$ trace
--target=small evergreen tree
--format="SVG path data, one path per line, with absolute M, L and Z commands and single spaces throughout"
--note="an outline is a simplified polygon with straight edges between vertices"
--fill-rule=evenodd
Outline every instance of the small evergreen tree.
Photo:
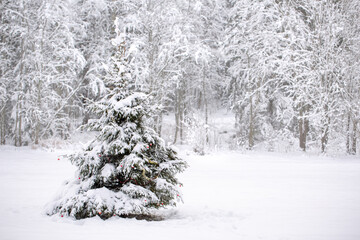
M 101 116 L 99 119 L 89 122 L 86 127 L 91 130 L 99 131 L 98 135 L 88 146 L 85 150 L 77 154 L 70 155 L 69 160 L 78 167 L 76 179 L 65 184 L 64 190 L 56 200 L 48 206 L 47 215 L 59 214 L 63 216 L 70 216 L 79 219 L 97 216 L 106 219 L 116 215 L 122 217 L 145 216 L 150 215 L 154 209 L 176 205 L 176 200 L 182 200 L 179 190 L 180 184 L 174 174 L 184 170 L 187 166 L 186 162 L 178 158 L 176 152 L 171 148 L 166 146 L 164 142 L 153 129 L 147 127 L 144 121 L 149 114 L 149 107 L 146 94 L 133 92 L 134 86 L 125 56 L 125 45 L 123 41 L 113 41 L 120 47 L 113 59 L 113 65 L 105 82 L 108 92 L 106 96 L 99 102 L 93 104 L 92 110 Z

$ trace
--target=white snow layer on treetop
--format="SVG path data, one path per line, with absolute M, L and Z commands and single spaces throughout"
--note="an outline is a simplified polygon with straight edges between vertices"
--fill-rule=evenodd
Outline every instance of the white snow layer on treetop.
M 117 36 L 115 38 L 111 39 L 111 41 L 114 46 L 118 46 L 124 42 L 126 37 L 126 34 L 120 31 L 119 24 L 119 20 L 117 16 L 116 19 L 114 21 L 115 29 Z
M 145 99 L 147 95 L 143 93 L 137 92 L 134 93 L 122 100 L 118 101 L 112 97 L 110 100 L 111 102 L 114 106 L 114 110 L 119 111 L 120 111 L 125 108 L 130 107 L 132 107 L 137 100 L 143 100 Z

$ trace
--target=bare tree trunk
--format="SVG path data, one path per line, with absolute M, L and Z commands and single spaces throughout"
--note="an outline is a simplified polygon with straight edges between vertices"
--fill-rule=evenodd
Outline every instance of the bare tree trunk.
M 22 146 L 22 110 L 21 112 L 22 106 L 21 101 L 20 99 L 19 105 L 19 109 L 18 124 L 18 146 Z
M 184 122 L 186 106 L 185 103 L 185 91 L 186 87 L 185 82 L 181 82 L 177 94 L 178 92 L 177 98 L 178 104 L 178 115 L 177 119 L 178 121 L 177 123 L 180 140 L 180 144 L 183 144 L 184 142 Z
M 86 112 L 85 110 L 84 115 L 82 121 L 82 125 L 83 125 L 87 124 L 90 118 L 90 116 L 87 110 Z
M 39 144 L 39 130 L 40 128 L 38 120 L 36 123 L 35 130 L 35 138 L 34 142 L 36 145 Z
M 250 109 L 249 126 L 249 133 L 248 137 L 249 145 L 250 150 L 254 145 L 254 125 L 253 120 L 254 122 L 253 113 L 253 107 L 252 96 L 250 96 Z
M 231 79 L 233 80 L 233 88 L 234 88 L 233 92 L 234 92 L 232 97 L 233 99 L 232 98 L 233 105 L 235 105 L 235 126 L 234 126 L 237 131 L 238 131 L 240 119 L 240 107 L 236 105 L 235 104 L 237 97 L 238 93 L 238 87 L 237 82 L 235 78 Z
M 300 148 L 304 151 L 306 151 L 306 142 L 308 127 L 308 121 L 304 115 L 305 115 L 304 110 L 305 109 L 302 103 L 300 108 L 299 115 L 299 144 Z
M 324 153 L 328 142 L 329 129 L 329 125 L 327 125 L 323 127 L 323 131 L 321 141 L 321 152 Z
M 321 150 L 324 154 L 328 141 L 329 130 L 330 124 L 330 120 L 328 110 L 328 106 L 326 103 L 324 107 L 325 114 L 324 119 L 325 117 L 322 128 L 321 146 Z
M 15 116 L 15 123 L 14 136 L 15 146 L 18 146 L 18 134 L 17 136 L 18 131 L 17 128 L 18 130 L 19 114 L 19 96 L 18 96 L 16 105 Z
M 177 113 L 175 113 L 175 123 L 176 121 L 175 131 L 173 143 L 174 145 L 177 141 L 177 138 L 179 130 L 179 117 Z
M 15 129 L 14 133 L 15 141 L 15 146 L 22 146 L 22 129 L 21 131 L 22 125 L 22 101 L 23 99 L 21 95 L 18 95 L 17 99 L 16 108 L 16 112 Z M 20 83 L 21 83 L 23 79 L 23 72 L 24 64 L 23 64 L 25 56 L 25 46 L 24 48 L 25 42 L 24 44 L 25 39 L 22 39 L 21 44 L 21 50 L 22 48 L 20 63 L 20 73 L 19 71 Z M 24 92 L 24 89 L 21 89 L 22 92 Z
M 179 91 L 178 88 L 175 92 L 175 124 L 176 122 L 175 131 L 173 144 L 175 144 L 176 143 L 179 130 L 180 126 L 179 125 L 179 111 L 180 113 L 179 108 L 180 108 L 179 105 L 179 99 L 178 101 L 179 95 Z
M 208 105 L 206 99 L 205 102 L 205 124 L 206 124 L 205 128 L 206 140 L 206 144 L 209 144 L 209 133 L 208 118 Z
M 180 137 L 180 144 L 183 144 L 184 142 L 184 105 L 182 102 L 180 105 L 179 111 L 180 109 L 179 114 L 179 123 L 180 129 L 179 127 Z
M 4 131 L 3 133 L 4 127 L 3 128 L 4 123 L 3 118 L 3 114 L 1 114 L 0 127 L 0 145 L 1 145 L 5 144 L 3 143 L 4 139 Z
M 40 126 L 40 121 L 39 116 L 35 116 L 35 131 L 34 142 L 36 145 L 39 144 Z M 40 81 L 37 85 L 37 107 L 41 112 L 41 84 Z M 41 78 L 41 73 L 40 76 Z
M 2 109 L 1 113 L 0 128 L 1 135 L 0 138 L 1 138 L 0 141 L 0 145 L 4 145 L 6 140 L 5 141 L 6 132 L 5 134 L 6 129 L 5 124 L 6 126 L 6 120 L 5 109 L 5 105 Z
M 356 134 L 357 132 L 357 121 L 355 120 L 353 120 L 353 126 L 352 139 L 352 143 L 351 154 L 356 154 L 357 138 Z
M 304 151 L 306 151 L 306 140 L 304 135 L 303 126 L 303 120 L 302 117 L 299 121 L 299 147 Z
M 249 130 L 248 141 L 249 145 L 248 145 L 251 150 L 254 145 L 254 121 L 253 104 L 252 95 L 250 95 L 250 100 L 249 98 L 250 104 L 250 108 L 249 125 Z M 249 70 L 250 68 L 250 57 L 247 53 L 247 64 Z M 248 80 L 250 80 L 250 77 L 248 73 Z M 254 91 L 254 89 L 251 90 Z
M 42 30 L 42 34 L 40 46 L 41 59 L 39 65 L 39 74 L 40 72 L 39 80 L 36 87 L 37 95 L 37 107 L 40 112 L 42 109 L 42 100 L 41 96 L 42 88 L 43 68 L 44 58 L 43 60 L 44 52 L 44 42 L 45 36 L 44 38 L 45 31 L 47 24 L 47 19 L 45 19 L 44 25 Z M 40 122 L 39 115 L 36 115 L 35 118 L 35 137 L 34 142 L 36 145 L 39 144 L 40 128 Z
M 351 116 L 349 111 L 347 118 L 346 134 L 346 150 L 349 155 L 351 151 L 350 148 L 350 128 Z
M 163 117 L 162 115 L 162 111 L 160 110 L 157 123 L 157 132 L 161 138 L 162 126 Z
M 203 79 L 202 83 L 203 93 L 203 99 L 205 111 L 205 143 L 208 144 L 209 142 L 209 135 L 208 130 L 209 132 L 208 125 L 208 104 L 206 92 L 206 81 L 205 77 L 206 77 L 205 69 L 204 67 L 203 74 Z

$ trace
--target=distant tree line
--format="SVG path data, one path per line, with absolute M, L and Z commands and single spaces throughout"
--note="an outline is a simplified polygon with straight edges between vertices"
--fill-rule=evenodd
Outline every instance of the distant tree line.
M 86 109 L 89 103 L 99 100 L 105 94 L 104 79 L 107 73 L 111 58 L 118 50 L 111 42 L 114 37 L 116 28 L 124 34 L 126 49 L 125 53 L 135 81 L 135 88 L 150 95 L 155 114 L 149 122 L 160 135 L 162 131 L 164 114 L 173 113 L 175 122 L 171 141 L 175 143 L 189 143 L 200 153 L 214 144 L 210 113 L 225 107 L 231 109 L 235 116 L 235 132 L 230 140 L 233 146 L 250 149 L 262 146 L 275 151 L 287 146 L 304 150 L 311 149 L 345 151 L 352 154 L 356 153 L 360 114 L 360 2 L 356 0 L 335 1 L 303 0 L 122 0 L 2 0 L 0 7 L 0 143 L 18 146 L 37 144 L 49 139 L 68 139 L 78 127 L 94 117 Z

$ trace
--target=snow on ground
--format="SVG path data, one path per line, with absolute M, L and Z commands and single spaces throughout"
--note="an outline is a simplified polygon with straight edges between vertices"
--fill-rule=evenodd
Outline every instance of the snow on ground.
M 203 156 L 185 155 L 191 167 L 179 177 L 183 182 L 184 204 L 180 204 L 177 208 L 163 211 L 168 219 L 157 222 L 149 222 L 142 220 L 113 218 L 106 221 L 96 218 L 78 221 L 58 216 L 49 217 L 43 214 L 44 205 L 53 197 L 65 179 L 73 177 L 75 168 L 64 158 L 58 156 L 64 152 L 49 152 L 24 148 L 0 147 L 0 240 L 47 240 L 51 239 L 72 240 L 113 239 L 182 240 L 186 239 L 227 240 L 237 239 L 244 240 L 356 240 L 360 239 L 360 160 L 354 157 L 332 158 L 321 156 L 311 156 L 301 153 L 284 155 L 273 153 L 250 153 L 244 154 L 233 152 L 219 153 Z

